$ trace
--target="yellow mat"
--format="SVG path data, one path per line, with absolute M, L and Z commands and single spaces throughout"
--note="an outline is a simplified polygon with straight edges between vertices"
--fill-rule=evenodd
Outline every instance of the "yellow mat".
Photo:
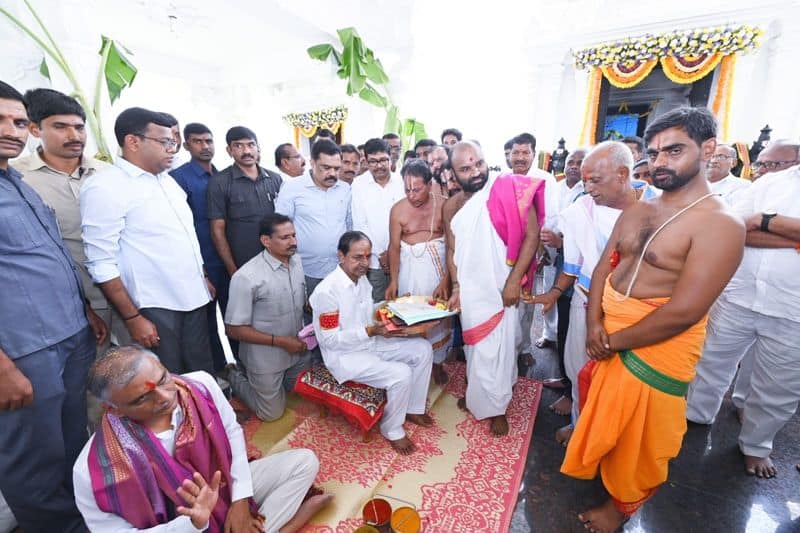
M 251 458 L 295 448 L 310 448 L 321 460 L 316 484 L 335 496 L 333 504 L 316 515 L 303 531 L 316 533 L 331 532 L 351 532 L 363 523 L 360 510 L 368 500 L 377 495 L 384 495 L 394 508 L 407 505 L 417 508 L 422 518 L 422 532 L 487 532 L 507 530 L 516 501 L 541 391 L 541 383 L 527 378 L 519 378 L 507 415 L 511 429 L 509 435 L 499 438 L 492 436 L 486 421 L 480 422 L 458 408 L 456 402 L 465 392 L 464 363 L 446 364 L 451 380 L 444 388 L 431 383 L 428 397 L 430 412 L 436 423 L 433 427 L 425 428 L 407 424 L 406 432 L 418 448 L 411 456 L 402 456 L 396 453 L 374 428 L 369 442 L 364 442 L 361 432 L 340 416 L 332 415 L 321 419 L 318 406 L 291 394 L 283 418 L 266 424 L 251 416 L 243 425 Z

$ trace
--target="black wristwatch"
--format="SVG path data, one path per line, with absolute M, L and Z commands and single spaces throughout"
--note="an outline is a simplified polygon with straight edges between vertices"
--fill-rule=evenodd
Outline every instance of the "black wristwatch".
M 762 217 L 761 221 L 760 230 L 763 232 L 769 232 L 769 222 L 778 214 L 774 211 L 769 211 L 762 213 Z

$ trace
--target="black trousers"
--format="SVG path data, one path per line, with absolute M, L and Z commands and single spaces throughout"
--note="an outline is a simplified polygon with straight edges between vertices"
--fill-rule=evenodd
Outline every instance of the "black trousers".
M 159 308 L 141 308 L 140 313 L 156 325 L 160 339 L 159 345 L 152 350 L 170 372 L 179 374 L 201 370 L 214 374 L 214 368 L 208 331 L 208 319 L 206 305 L 191 311 L 176 311 Z
M 225 334 L 224 331 L 219 333 L 216 317 L 216 308 L 218 304 L 224 320 L 229 296 L 229 290 L 230 278 L 224 266 L 212 267 L 206 267 L 210 281 L 216 289 L 216 298 L 207 304 L 206 309 L 207 310 L 209 339 L 211 348 L 213 361 L 215 370 L 222 370 L 227 364 L 221 342 L 220 336 Z M 228 338 L 233 356 L 238 359 L 238 341 Z
M 72 467 L 88 437 L 86 387 L 88 370 L 96 356 L 96 343 L 91 329 L 87 326 L 84 330 L 54 345 L 14 360 L 15 365 L 31 382 L 34 396 L 32 404 L 21 409 L 0 412 L 0 490 L 14 514 L 21 529 L 28 533 L 74 532 L 87 530 L 75 504 L 72 483 Z

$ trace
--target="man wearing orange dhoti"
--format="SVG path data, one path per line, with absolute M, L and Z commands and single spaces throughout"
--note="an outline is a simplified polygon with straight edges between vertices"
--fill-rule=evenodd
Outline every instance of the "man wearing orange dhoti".
M 636 203 L 621 214 L 592 277 L 587 314 L 587 351 L 593 367 L 588 397 L 567 449 L 561 472 L 585 480 L 600 474 L 611 498 L 604 504 L 578 515 L 587 529 L 598 532 L 613 532 L 640 507 L 668 477 L 668 461 L 678 455 L 686 428 L 684 398 L 699 359 L 705 333 L 706 314 L 739 265 L 743 253 L 745 226 L 710 192 L 704 169 L 716 148 L 716 121 L 706 108 L 679 108 L 654 120 L 645 134 L 653 184 L 664 191 L 660 197 Z

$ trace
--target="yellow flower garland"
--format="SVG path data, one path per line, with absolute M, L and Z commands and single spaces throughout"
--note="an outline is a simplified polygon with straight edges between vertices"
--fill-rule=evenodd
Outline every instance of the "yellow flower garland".
M 599 99 L 601 90 L 603 74 L 600 68 L 593 68 L 590 75 L 588 85 L 588 90 L 581 131 L 579 145 L 582 146 L 589 146 L 595 144 L 595 140 L 599 106 Z
M 636 85 L 646 78 L 657 64 L 657 60 L 642 61 L 637 64 L 631 63 L 622 67 L 617 64 L 600 66 L 599 68 L 612 85 L 619 88 L 629 88 Z
M 660 62 L 666 76 L 672 81 L 679 84 L 686 84 L 693 83 L 703 78 L 715 69 L 722 59 L 723 55 L 720 52 L 703 56 L 688 56 L 684 57 L 670 56 L 665 56 L 660 58 Z
M 676 30 L 656 35 L 649 34 L 637 37 L 630 37 L 617 41 L 608 42 L 573 52 L 576 69 L 581 69 L 647 61 L 667 56 L 688 57 L 719 53 L 726 55 L 753 50 L 759 46 L 763 30 L 755 26 L 747 25 L 722 27 L 711 27 L 686 30 Z
M 348 116 L 348 109 L 343 105 L 335 107 L 307 113 L 289 113 L 283 117 L 285 121 L 295 128 L 299 128 L 304 131 L 316 131 L 315 127 L 325 127 L 329 129 L 335 125 L 344 122 Z M 313 135 L 313 132 L 307 136 Z

